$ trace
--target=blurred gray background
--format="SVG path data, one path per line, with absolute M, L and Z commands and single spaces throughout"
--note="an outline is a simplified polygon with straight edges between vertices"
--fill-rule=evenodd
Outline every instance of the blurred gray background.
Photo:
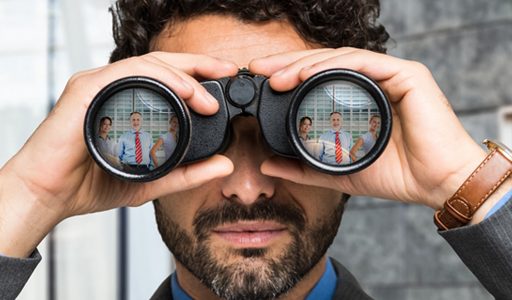
M 466 128 L 478 143 L 485 138 L 498 138 L 510 147 L 512 143 L 512 61 L 512 0 L 381 0 L 382 9 L 380 22 L 386 26 L 395 42 L 389 44 L 389 53 L 396 56 L 419 61 L 428 66 Z M 358 197 L 350 200 L 335 244 L 330 250 L 332 255 L 343 261 L 375 298 L 392 300 L 409 299 L 465 299 L 470 300 L 493 299 L 453 252 L 450 247 L 437 233 L 432 220 L 433 210 L 425 207 L 409 205 L 376 199 Z M 436 145 L 432 149 L 434 157 Z
M 387 27 L 394 41 L 389 44 L 389 53 L 396 56 L 420 61 L 429 67 L 471 136 L 479 142 L 484 138 L 497 138 L 512 146 L 512 73 L 512 0 L 381 0 L 382 8 L 380 22 Z M 77 71 L 104 65 L 113 46 L 111 37 L 110 0 L 79 1 L 65 0 L 0 0 L 0 114 L 5 125 L 1 127 L 0 165 L 4 164 L 21 146 L 45 116 L 51 103 L 56 101 L 69 77 Z M 429 208 L 355 196 L 348 205 L 338 236 L 329 253 L 343 262 L 354 273 L 366 290 L 376 299 L 492 299 L 438 234 L 432 222 L 433 211 Z M 49 250 L 49 239 L 45 240 L 39 248 L 45 258 L 18 299 L 120 299 L 147 299 L 173 268 L 172 261 L 156 230 L 151 204 L 128 211 L 128 225 L 127 271 L 124 285 L 119 285 L 120 277 L 118 212 L 114 211 L 66 220 L 56 228 L 51 237 L 53 248 Z

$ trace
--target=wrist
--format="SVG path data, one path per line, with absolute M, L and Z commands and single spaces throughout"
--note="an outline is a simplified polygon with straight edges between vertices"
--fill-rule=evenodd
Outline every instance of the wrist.
M 437 210 L 434 215 L 434 222 L 440 230 L 450 229 L 470 224 L 478 223 L 484 218 L 486 214 L 510 188 L 510 175 L 512 171 L 512 152 L 505 146 L 497 142 L 486 140 L 484 142 L 491 151 L 450 198 L 444 203 L 443 207 Z
M 456 192 L 471 174 L 475 171 L 482 161 L 486 158 L 487 154 L 479 145 L 473 142 L 471 147 L 466 147 L 464 152 L 464 156 L 461 160 L 460 166 L 444 181 L 441 187 L 441 192 L 437 194 L 435 199 L 433 208 L 436 210 L 442 208 L 447 199 L 453 196 Z
M 29 192 L 25 185 L 21 180 L 4 169 L 0 169 L 0 253 L 10 257 L 28 257 L 43 239 L 55 226 L 60 220 L 59 214 L 47 207 L 44 207 L 39 199 Z

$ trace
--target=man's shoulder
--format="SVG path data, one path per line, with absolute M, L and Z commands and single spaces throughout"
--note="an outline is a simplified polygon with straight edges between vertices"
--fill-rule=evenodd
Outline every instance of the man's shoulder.
M 131 135 L 131 131 L 126 131 L 122 133 L 120 137 L 120 139 L 125 138 L 126 138 Z
M 363 300 L 369 300 L 373 299 L 369 295 L 365 293 L 356 279 L 343 265 L 334 259 L 330 258 L 338 278 L 338 281 L 335 293 L 333 299 L 340 299 Z
M 349 137 L 352 135 L 350 133 L 344 130 L 340 130 L 340 134 L 343 135 L 345 135 Z
M 172 294 L 170 280 L 170 276 L 163 281 L 155 292 L 150 299 L 151 300 L 167 300 L 172 299 Z
M 141 130 L 140 133 L 142 136 L 151 137 L 151 134 L 149 132 Z
M 332 135 L 331 131 L 326 131 L 320 135 L 319 139 L 329 139 Z

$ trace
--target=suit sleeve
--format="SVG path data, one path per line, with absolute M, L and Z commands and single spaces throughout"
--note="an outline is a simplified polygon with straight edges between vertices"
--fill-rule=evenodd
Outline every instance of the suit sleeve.
M 0 255 L 0 299 L 12 300 L 16 298 L 23 288 L 38 264 L 41 260 L 41 256 L 37 250 L 35 250 L 30 257 L 24 259 L 7 257 Z
M 467 226 L 445 231 L 439 231 L 440 235 L 449 243 L 466 265 L 476 276 L 486 289 L 497 299 L 511 299 L 512 295 L 512 201 L 508 201 L 507 203 L 491 216 L 478 224 Z

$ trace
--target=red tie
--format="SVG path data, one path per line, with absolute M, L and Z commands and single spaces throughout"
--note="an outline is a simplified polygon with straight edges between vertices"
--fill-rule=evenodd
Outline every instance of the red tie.
M 339 136 L 339 132 L 336 132 L 335 141 L 335 149 L 336 161 L 339 165 L 341 163 L 343 159 L 342 150 L 341 144 Z
M 136 156 L 136 162 L 137 164 L 141 164 L 142 162 L 142 149 L 139 134 L 138 130 L 135 134 L 136 134 L 135 138 Z

